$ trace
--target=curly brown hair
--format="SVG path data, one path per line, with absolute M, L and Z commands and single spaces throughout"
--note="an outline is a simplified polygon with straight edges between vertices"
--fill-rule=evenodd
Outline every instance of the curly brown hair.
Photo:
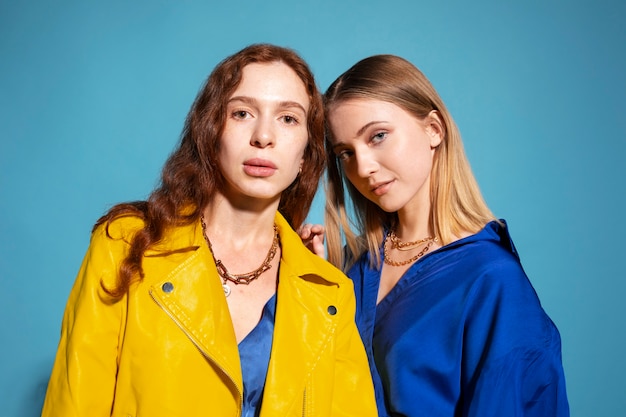
M 115 288 L 102 288 L 116 299 L 124 295 L 132 282 L 143 278 L 142 259 L 146 250 L 161 240 L 168 227 L 187 225 L 197 221 L 213 194 L 223 186 L 224 180 L 218 164 L 220 141 L 226 118 L 226 102 L 241 82 L 243 69 L 249 64 L 281 62 L 290 67 L 302 81 L 308 94 L 310 102 L 307 118 L 308 142 L 304 152 L 302 170 L 299 176 L 281 195 L 279 210 L 293 228 L 299 227 L 305 219 L 313 200 L 325 164 L 324 145 L 324 117 L 322 99 L 311 70 L 303 59 L 294 50 L 269 44 L 253 44 L 228 57 L 218 64 L 205 82 L 188 113 L 179 144 L 166 162 L 162 171 L 160 184 L 151 194 L 147 200 L 124 203 L 114 206 L 96 222 L 94 229 L 119 217 L 136 216 L 143 220 L 144 226 L 132 237 L 128 254 L 121 264 Z

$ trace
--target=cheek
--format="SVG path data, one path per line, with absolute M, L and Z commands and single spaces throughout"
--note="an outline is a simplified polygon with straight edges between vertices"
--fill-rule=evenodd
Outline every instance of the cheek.
M 305 132 L 305 133 L 297 138 L 294 143 L 294 149 L 296 149 L 299 151 L 296 153 L 298 161 L 303 161 L 304 155 L 307 147 L 309 143 L 309 140 L 308 133 Z
M 433 162 L 433 156 L 429 149 L 426 151 L 421 153 L 410 158 L 406 156 L 403 164 L 404 168 L 404 175 L 407 176 L 415 178 L 416 183 L 421 181 L 429 176 L 432 170 Z
M 229 161 L 232 157 L 232 151 L 230 146 L 224 146 L 224 142 L 221 143 L 217 153 L 217 158 L 219 162 L 223 165 L 230 165 Z
M 301 168 L 306 163 L 304 158 L 307 142 L 306 140 L 298 143 L 294 143 L 289 147 L 287 152 L 283 154 L 284 160 L 288 166 L 288 170 L 294 179 L 300 174 Z

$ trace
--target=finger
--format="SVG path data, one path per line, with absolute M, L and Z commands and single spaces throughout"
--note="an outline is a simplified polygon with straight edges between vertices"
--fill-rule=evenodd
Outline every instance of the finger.
M 312 225 L 310 224 L 304 224 L 299 228 L 298 233 L 299 235 L 302 240 L 306 240 L 310 239 L 312 232 Z

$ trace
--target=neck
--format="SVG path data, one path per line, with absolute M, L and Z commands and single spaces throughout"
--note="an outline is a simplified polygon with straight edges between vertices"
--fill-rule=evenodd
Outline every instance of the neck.
M 278 206 L 278 200 L 275 203 L 242 208 L 234 204 L 229 200 L 217 194 L 203 211 L 207 234 L 211 240 L 219 241 L 223 245 L 230 246 L 234 249 L 241 249 L 251 245 L 257 245 L 261 242 L 272 240 L 274 220 Z
M 402 240 L 407 241 L 421 239 L 432 235 L 433 231 L 431 229 L 429 224 L 430 212 L 430 207 L 426 208 L 417 208 L 410 210 L 404 208 L 398 211 L 398 224 L 396 225 L 395 232 L 398 237 Z

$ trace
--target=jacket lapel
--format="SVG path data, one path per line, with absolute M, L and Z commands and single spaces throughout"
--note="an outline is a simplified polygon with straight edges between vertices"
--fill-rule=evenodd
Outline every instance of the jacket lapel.
M 206 358 L 212 362 L 232 380 L 240 394 L 244 391 L 236 339 L 228 307 L 224 296 L 223 289 L 209 250 L 202 240 L 197 239 L 200 227 L 192 226 L 185 227 L 187 233 L 177 233 L 179 236 L 196 236 L 191 242 L 188 237 L 184 243 L 174 237 L 163 246 L 147 254 L 144 263 L 146 277 L 149 281 L 149 292 L 153 299 L 178 326 Z
M 277 307 L 271 357 L 263 398 L 262 415 L 286 415 L 292 410 L 294 402 L 301 402 L 304 394 L 307 378 L 315 367 L 323 351 L 331 342 L 337 325 L 334 314 L 329 313 L 329 308 L 335 307 L 337 302 L 337 283 L 322 278 L 324 267 L 302 244 L 299 238 L 282 218 L 277 218 L 283 250 L 277 294 Z
M 336 327 L 336 315 L 328 310 L 336 307 L 338 299 L 337 283 L 332 280 L 337 271 L 308 251 L 299 238 L 281 215 L 277 213 L 275 221 L 279 229 L 282 251 L 277 294 L 277 306 L 271 356 L 263 397 L 264 415 L 284 415 L 290 411 L 294 403 L 302 400 L 308 376 L 314 368 L 322 353 L 332 341 Z M 145 254 L 144 267 L 150 294 L 155 301 L 189 338 L 206 358 L 211 361 L 230 378 L 242 399 L 243 387 L 239 355 L 231 317 L 216 268 L 208 248 L 204 243 L 199 224 L 177 228 L 156 248 Z

